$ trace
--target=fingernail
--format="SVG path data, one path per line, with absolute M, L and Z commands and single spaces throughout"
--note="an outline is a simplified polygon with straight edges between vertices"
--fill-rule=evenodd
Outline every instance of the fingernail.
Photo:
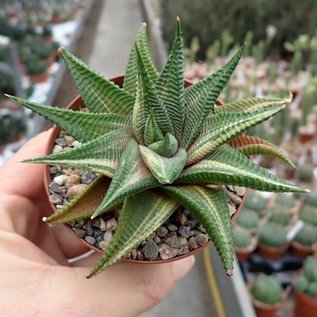
M 194 256 L 191 256 L 184 259 L 173 262 L 173 270 L 175 281 L 177 281 L 179 280 L 187 274 L 193 266 L 195 262 L 195 260 Z

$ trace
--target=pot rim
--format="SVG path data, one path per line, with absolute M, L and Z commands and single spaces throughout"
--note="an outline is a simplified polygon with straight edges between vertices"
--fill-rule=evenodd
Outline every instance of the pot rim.
M 199 252 L 211 244 L 212 240 L 209 238 L 208 242 L 189 252 L 183 255 L 177 256 L 173 258 L 165 260 L 149 260 L 127 259 L 121 259 L 120 262 L 125 262 L 137 264 L 159 264 L 177 261 L 195 254 Z M 53 149 L 55 140 L 59 134 L 61 129 L 55 123 L 50 134 L 48 140 L 45 153 L 46 155 L 51 153 Z M 72 230 L 68 224 L 63 224 L 84 246 L 101 254 L 105 251 L 92 245 L 80 237 Z M 50 165 L 46 163 L 44 171 L 44 184 L 47 197 L 51 195 L 49 191 L 49 185 L 52 180 L 50 173 Z M 73 109 L 77 110 L 85 106 L 81 96 L 79 95 L 69 103 L 66 109 Z M 247 193 L 242 197 L 242 201 L 231 218 L 232 221 L 241 210 L 244 204 Z M 109 79 L 117 85 L 121 85 L 123 81 L 124 75 L 120 75 Z M 49 203 L 54 213 L 57 209 L 53 203 L 49 202 Z M 185 87 L 189 86 L 193 83 L 190 81 L 185 79 Z M 218 105 L 223 105 L 223 100 L 217 100 Z

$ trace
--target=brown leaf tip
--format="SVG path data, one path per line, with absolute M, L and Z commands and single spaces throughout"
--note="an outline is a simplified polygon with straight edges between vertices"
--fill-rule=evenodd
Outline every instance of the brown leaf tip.
M 226 274 L 229 278 L 230 277 L 233 275 L 233 269 L 228 269 L 226 270 Z

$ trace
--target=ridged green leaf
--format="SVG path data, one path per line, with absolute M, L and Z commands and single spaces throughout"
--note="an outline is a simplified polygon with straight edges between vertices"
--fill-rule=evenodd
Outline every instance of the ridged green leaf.
M 25 160 L 25 162 L 36 163 L 41 163 L 53 165 L 60 165 L 93 171 L 109 177 L 112 177 L 116 169 L 123 150 L 131 135 L 130 131 L 126 129 L 120 129 L 113 131 L 75 148 L 46 156 Z
M 248 98 L 237 101 L 236 101 L 219 106 L 216 106 L 214 110 L 215 113 L 226 112 L 232 112 L 247 111 L 254 110 L 258 108 L 263 108 L 267 106 L 276 105 L 280 105 L 291 102 L 292 100 L 292 95 L 290 91 L 288 98 Z
M 63 207 L 56 210 L 52 215 L 47 218 L 44 218 L 45 222 L 55 225 L 68 223 L 76 220 L 90 217 L 101 202 L 105 195 L 110 183 L 110 179 L 103 176 L 99 176 L 90 184 L 86 188 L 67 204 Z
M 134 96 L 133 96 L 121 89 L 112 82 L 103 77 L 103 76 L 92 69 L 75 56 L 63 48 L 60 51 L 62 57 L 71 73 L 73 79 L 85 104 L 91 113 L 107 113 L 128 114 L 132 111 L 134 103 Z
M 234 254 L 233 243 L 233 238 L 230 220 L 230 214 L 228 208 L 227 200 L 222 190 L 217 190 L 195 185 L 189 185 L 185 186 L 165 186 L 162 188 L 164 193 L 174 199 L 180 204 L 192 212 L 195 217 L 204 227 L 207 231 L 224 265 L 226 272 L 229 276 L 232 275 Z
M 306 191 L 294 185 L 285 182 L 254 163 L 243 154 L 227 145 L 222 145 L 213 153 L 198 163 L 184 170 L 176 182 L 182 184 L 186 183 L 193 184 L 201 183 L 204 184 L 217 184 L 236 185 L 264 191 L 281 192 L 304 192 Z
M 91 218 L 94 218 L 104 212 L 110 210 L 118 204 L 125 198 L 127 197 L 160 185 L 158 181 L 153 176 L 144 163 L 141 157 L 138 144 L 134 139 L 130 139 L 121 155 L 118 168 L 116 170 L 108 191 L 104 199 Z
M 143 161 L 148 168 L 151 172 L 153 176 L 157 179 L 160 184 L 171 184 L 174 180 L 178 178 L 184 167 L 187 159 L 187 154 L 185 149 L 179 149 L 173 157 L 164 157 L 156 153 L 150 149 L 144 146 L 140 145 L 140 151 Z
M 148 117 L 145 125 L 144 134 L 144 139 L 145 145 L 149 146 L 150 144 L 163 140 L 164 137 L 160 129 L 156 123 L 154 119 L 153 112 L 151 112 L 151 113 Z
M 276 105 L 269 107 L 262 109 L 259 108 L 254 111 L 240 112 L 222 112 L 208 117 L 201 133 L 189 149 L 188 152 L 188 158 L 187 165 L 191 165 L 202 159 L 208 154 L 222 144 L 226 142 L 235 136 L 240 134 L 247 129 L 269 118 L 284 108 L 284 105 Z
M 52 121 L 61 128 L 81 142 L 85 142 L 89 141 L 114 130 L 122 128 L 129 128 L 131 125 L 131 120 L 130 116 L 119 114 L 109 113 L 95 114 L 87 112 L 69 110 L 40 104 L 31 102 L 11 96 L 8 97 L 46 118 L 47 119 Z M 82 129 L 84 125 L 85 129 Z
M 294 163 L 288 158 L 286 154 L 273 144 L 267 141 L 257 137 L 245 135 L 242 135 L 237 137 L 230 141 L 230 145 L 235 148 L 239 150 L 239 151 L 247 156 L 255 155 L 259 155 L 259 154 L 273 157 L 278 158 L 284 162 L 291 167 L 295 168 Z
M 173 156 L 177 151 L 178 147 L 178 143 L 174 136 L 172 134 L 168 133 L 167 133 L 164 138 L 164 139 L 151 144 L 147 147 L 156 153 L 160 155 L 168 158 Z
M 157 80 L 158 76 L 157 71 L 152 58 L 149 47 L 147 32 L 145 23 L 143 23 L 140 28 L 137 34 L 135 39 L 135 43 L 138 47 L 143 57 L 143 60 L 146 67 L 153 82 Z M 129 93 L 134 96 L 136 95 L 136 83 L 138 79 L 138 72 L 137 59 L 136 54 L 135 45 L 133 45 L 130 54 L 127 67 L 126 69 L 124 81 L 123 85 L 123 89 Z
M 121 212 L 117 229 L 115 234 L 109 246 L 100 260 L 92 270 L 88 277 L 91 277 L 97 273 L 109 267 L 127 255 L 131 250 L 135 248 L 165 222 L 179 206 L 174 200 L 152 191 L 147 191 L 136 195 L 128 197 L 125 201 L 123 209 Z
M 187 149 L 192 143 L 199 133 L 201 128 L 204 123 L 206 118 L 215 104 L 217 98 L 228 82 L 240 59 L 246 46 L 244 44 L 240 49 L 226 65 L 215 73 L 193 85 L 192 85 L 185 89 L 185 120 L 181 146 Z
M 163 133 L 169 132 L 173 134 L 173 128 L 170 117 L 164 104 L 160 99 L 154 84 L 146 68 L 144 63 L 143 58 L 137 46 L 136 47 L 137 60 L 139 71 L 139 87 L 141 91 L 141 95 L 143 99 L 142 106 L 147 109 L 143 111 L 147 115 L 145 119 L 146 120 L 148 115 L 152 112 L 155 120 L 157 124 Z
M 166 107 L 174 129 L 174 135 L 179 142 L 181 141 L 184 122 L 185 111 L 184 86 L 184 64 L 183 45 L 181 33 L 181 28 L 179 19 L 177 19 L 177 24 L 175 36 L 171 52 L 156 84 L 156 86 L 159 96 L 164 103 Z

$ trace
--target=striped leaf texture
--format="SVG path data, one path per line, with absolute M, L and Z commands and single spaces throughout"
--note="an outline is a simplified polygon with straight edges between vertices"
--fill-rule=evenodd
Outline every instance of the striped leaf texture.
M 160 141 L 164 139 L 164 137 L 160 129 L 156 123 L 154 119 L 153 112 L 151 112 L 151 113 L 148 117 L 145 125 L 144 136 L 144 141 L 147 146 L 151 145 L 153 143 Z
M 184 63 L 183 46 L 181 32 L 180 20 L 178 18 L 177 21 L 176 32 L 171 52 L 156 84 L 156 86 L 159 96 L 164 103 L 172 123 L 174 131 L 174 135 L 179 142 L 181 141 L 183 129 L 185 112 L 184 85 Z
M 235 136 L 240 134 L 249 128 L 269 118 L 283 109 L 286 105 L 275 105 L 261 109 L 259 108 L 253 111 L 241 112 L 222 112 L 208 117 L 200 135 L 188 150 L 188 158 L 187 165 L 191 165 L 202 159 L 208 154 L 222 144 L 226 142 Z
M 294 163 L 288 158 L 286 154 L 273 144 L 267 141 L 257 137 L 245 135 L 242 135 L 235 138 L 229 142 L 231 146 L 239 150 L 239 151 L 247 156 L 255 155 L 259 155 L 259 154 L 277 158 L 281 160 L 286 164 L 291 167 L 295 168 Z
M 228 82 L 240 59 L 246 46 L 244 44 L 240 49 L 226 65 L 220 70 L 208 77 L 185 89 L 185 121 L 181 145 L 182 147 L 187 149 L 193 142 L 199 133 L 207 117 L 214 105 L 219 95 Z
M 288 98 L 248 98 L 237 101 L 232 102 L 221 106 L 216 106 L 214 110 L 215 113 L 226 112 L 232 112 L 247 111 L 254 110 L 258 108 L 263 108 L 267 106 L 278 105 L 282 105 L 288 103 L 292 101 L 292 94 L 290 91 Z
M 149 145 L 148 148 L 160 155 L 168 158 L 171 157 L 177 152 L 178 148 L 178 143 L 174 136 L 172 135 L 173 134 L 167 133 L 164 138 L 160 141 L 158 141 Z
M 108 133 L 96 139 L 70 150 L 32 159 L 25 160 L 25 162 L 34 163 L 41 163 L 53 165 L 59 165 L 93 171 L 109 177 L 113 176 L 118 165 L 119 159 L 127 142 L 131 136 L 131 132 L 125 129 L 120 129 Z
M 131 127 L 131 117 L 126 115 L 120 114 L 106 113 L 96 114 L 87 112 L 75 111 L 39 104 L 11 96 L 7 96 L 13 100 L 21 104 L 42 116 L 51 121 L 81 142 L 87 142 L 103 135 L 107 133 L 118 129 Z M 86 129 L 82 129 L 84 125 Z
M 139 87 L 141 91 L 140 95 L 143 100 L 141 101 L 141 105 L 147 109 L 142 111 L 148 116 L 152 111 L 153 113 L 154 119 L 163 133 L 171 132 L 170 133 L 174 134 L 172 125 L 171 120 L 167 111 L 166 107 L 162 101 L 159 97 L 153 81 L 152 80 L 146 68 L 144 63 L 143 58 L 137 46 L 136 45 L 137 60 L 139 71 Z M 146 116 L 145 120 L 148 118 Z
M 148 40 L 146 24 L 143 22 L 136 36 L 134 44 L 131 50 L 126 70 L 125 76 L 123 84 L 123 89 L 132 95 L 136 97 L 136 85 L 138 78 L 138 73 L 137 58 L 136 54 L 135 45 L 137 45 L 142 56 L 143 56 L 143 60 L 146 68 L 153 82 L 157 80 L 158 76 L 156 68 L 152 59 L 152 56 L 150 52 Z
M 130 197 L 125 200 L 124 206 L 121 212 L 117 229 L 115 234 L 109 246 L 100 260 L 92 270 L 88 277 L 91 277 L 97 273 L 107 268 L 129 254 L 130 251 L 135 248 L 164 223 L 179 206 L 175 201 L 171 199 L 153 191 L 148 191 Z
M 66 205 L 62 208 L 56 210 L 52 215 L 47 218 L 44 218 L 45 222 L 55 225 L 68 223 L 77 220 L 87 218 L 91 216 L 102 201 L 105 195 L 110 183 L 110 179 L 103 176 L 99 176 L 92 183 L 88 185 L 86 189 L 79 194 Z
M 230 220 L 230 214 L 228 208 L 227 200 L 222 190 L 217 190 L 195 185 L 187 185 L 183 186 L 164 186 L 162 191 L 190 211 L 197 218 L 207 231 L 224 265 L 227 275 L 231 276 L 233 268 L 233 256 L 234 252 L 233 247 L 233 238 Z
M 131 196 L 143 191 L 159 186 L 159 182 L 155 179 L 142 160 L 138 144 L 134 139 L 130 139 L 125 148 L 120 158 L 119 165 L 115 172 L 108 191 L 104 199 L 91 217 L 94 218 L 106 211 L 110 210 L 122 202 L 124 198 Z
M 140 151 L 143 161 L 148 168 L 156 179 L 160 184 L 171 184 L 174 180 L 178 178 L 184 167 L 186 163 L 187 155 L 186 150 L 180 148 L 173 157 L 165 157 L 160 155 L 156 153 L 150 149 L 144 146 L 140 145 Z
M 184 183 L 195 184 L 199 183 L 206 184 L 217 184 L 236 185 L 264 191 L 279 192 L 304 192 L 306 191 L 292 184 L 285 182 L 254 163 L 243 154 L 227 145 L 222 145 L 213 153 L 194 165 L 184 170 L 177 181 L 177 183 L 184 184 Z
M 106 79 L 100 74 L 93 70 L 79 59 L 65 49 L 61 48 L 60 51 L 61 55 L 70 71 L 77 88 L 86 106 L 91 113 L 101 113 L 105 112 L 107 113 L 128 114 L 132 111 L 135 97 L 121 89 L 112 82 Z

